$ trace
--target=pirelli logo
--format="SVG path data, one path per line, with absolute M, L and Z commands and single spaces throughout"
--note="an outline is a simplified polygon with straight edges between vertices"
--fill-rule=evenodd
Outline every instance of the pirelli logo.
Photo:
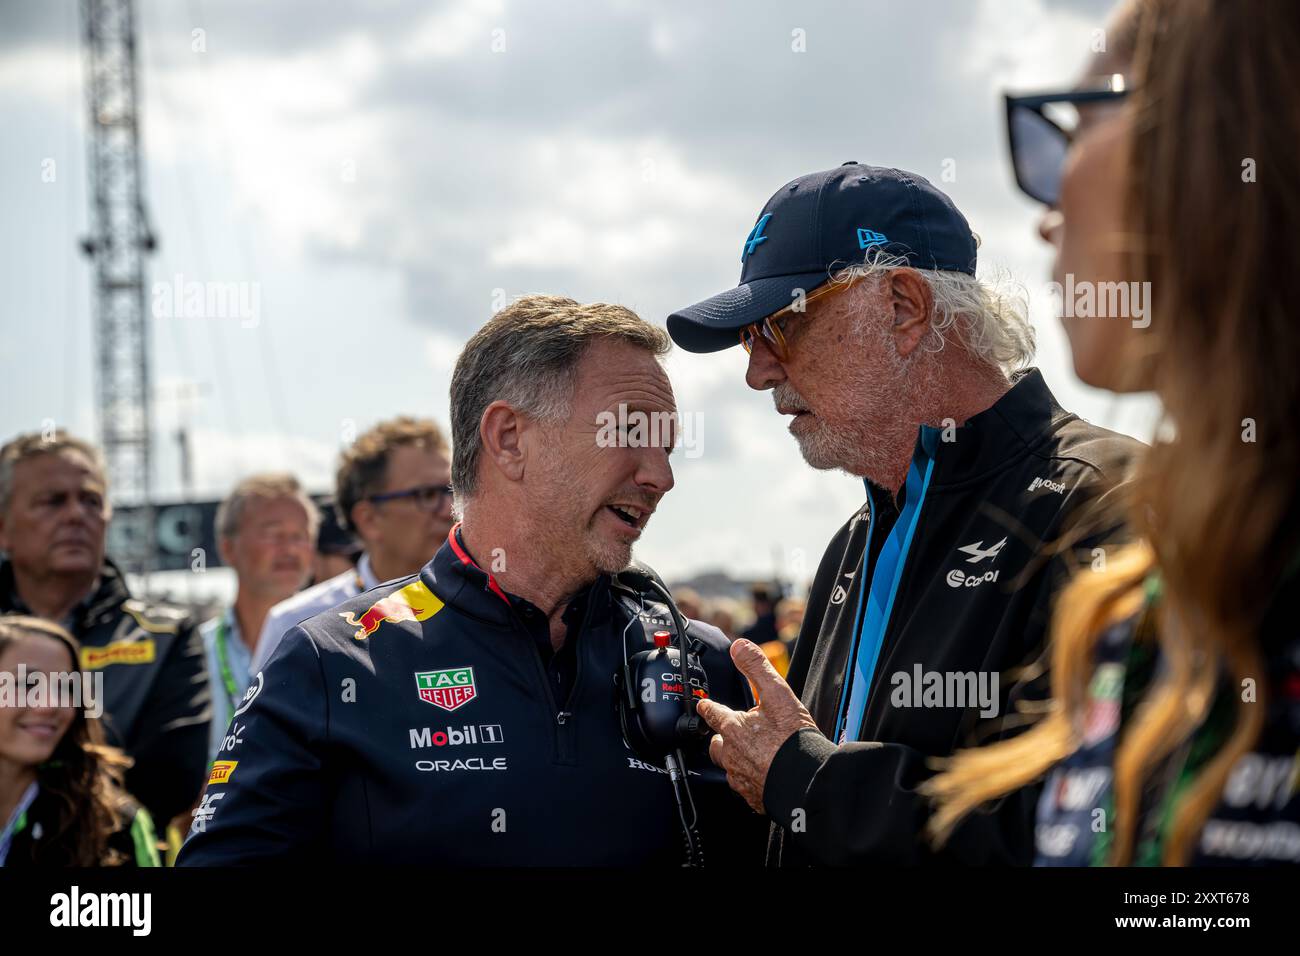
M 112 643 L 103 647 L 83 647 L 81 651 L 81 667 L 86 670 L 94 670 L 117 664 L 143 664 L 152 663 L 156 657 L 156 645 L 152 638 L 135 641 Z
M 228 782 L 234 771 L 237 765 L 238 761 L 225 760 L 215 761 L 212 766 L 208 782 L 209 785 L 220 784 Z

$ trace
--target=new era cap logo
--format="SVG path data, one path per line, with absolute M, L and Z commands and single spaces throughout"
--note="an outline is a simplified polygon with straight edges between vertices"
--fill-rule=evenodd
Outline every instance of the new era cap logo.
M 762 216 L 755 225 L 747 237 L 743 246 L 742 259 L 742 263 L 746 260 L 747 256 L 753 252 L 758 244 L 767 241 L 767 237 L 763 235 L 763 230 L 773 214 L 767 213 Z
M 872 246 L 884 244 L 888 241 L 887 237 L 883 234 L 867 228 L 858 228 L 857 231 L 858 244 L 861 249 L 866 249 Z

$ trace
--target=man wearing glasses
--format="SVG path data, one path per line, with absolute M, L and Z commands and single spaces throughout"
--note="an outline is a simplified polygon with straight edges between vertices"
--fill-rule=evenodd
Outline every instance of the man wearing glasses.
M 374 425 L 343 452 L 336 480 L 335 509 L 341 525 L 354 531 L 366 548 L 355 567 L 276 605 L 268 614 L 248 672 L 256 674 L 269 659 L 287 629 L 384 582 L 418 572 L 446 540 L 452 525 L 452 500 L 450 483 L 451 451 L 444 433 L 434 421 L 403 416 Z
M 760 706 L 742 714 L 708 701 L 699 710 L 716 732 L 710 751 L 735 790 L 772 822 L 770 865 L 918 863 L 934 858 L 919 835 L 929 810 L 917 791 L 935 759 L 1014 728 L 1025 718 L 1008 710 L 1030 695 L 1029 673 L 1016 673 L 1040 653 L 1052 588 L 1072 559 L 1105 561 L 1099 538 L 1081 539 L 1087 528 L 1068 523 L 1104 482 L 1117 480 L 1134 442 L 1086 423 L 1057 405 L 1040 374 L 1030 367 L 1034 337 L 1022 305 L 975 278 L 977 239 L 950 199 L 919 175 L 849 163 L 793 180 L 772 196 L 743 243 L 740 286 L 669 316 L 668 332 L 687 351 L 712 352 L 740 343 L 749 354 L 746 381 L 755 390 L 770 390 L 806 461 L 817 469 L 838 469 L 863 479 L 866 502 L 832 540 L 817 572 L 786 683 L 741 640 L 732 649 L 737 664 L 755 684 Z M 945 859 L 974 864 L 1030 862 L 1035 794 L 1023 791 L 992 814 L 977 816 L 946 845 Z

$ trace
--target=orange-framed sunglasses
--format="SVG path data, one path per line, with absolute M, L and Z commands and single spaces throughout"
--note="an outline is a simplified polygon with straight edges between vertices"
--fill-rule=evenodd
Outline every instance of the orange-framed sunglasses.
M 790 318 L 805 312 L 807 304 L 847 288 L 856 280 L 851 279 L 846 282 L 831 281 L 817 289 L 812 293 L 767 317 L 760 322 L 751 323 L 740 330 L 739 340 L 746 353 L 751 353 L 755 342 L 760 336 L 765 340 L 779 362 L 786 362 L 789 357 L 789 348 L 785 335 L 785 327 Z

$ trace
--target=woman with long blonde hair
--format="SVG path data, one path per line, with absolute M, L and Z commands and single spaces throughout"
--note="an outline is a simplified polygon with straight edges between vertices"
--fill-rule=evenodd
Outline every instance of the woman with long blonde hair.
M 1076 372 L 1086 383 L 1120 392 L 1153 390 L 1162 402 L 1166 428 L 1131 476 L 1125 515 L 1136 542 L 1109 558 L 1103 570 L 1081 572 L 1057 601 L 1051 633 L 1052 702 L 1044 718 L 1016 738 L 957 754 L 925 787 L 936 802 L 929 835 L 941 844 L 973 811 L 1045 778 L 1036 831 L 1037 863 L 1084 865 L 1300 863 L 1300 649 L 1295 612 L 1300 604 L 1300 428 L 1300 252 L 1300 9 L 1285 0 L 1138 0 L 1122 5 L 1084 81 L 1066 93 L 1007 98 L 1013 160 L 1020 188 L 1049 207 L 1039 231 L 1057 248 L 1056 279 L 1066 289 L 1117 290 L 1146 303 L 1145 317 L 1083 317 L 1064 309 Z

